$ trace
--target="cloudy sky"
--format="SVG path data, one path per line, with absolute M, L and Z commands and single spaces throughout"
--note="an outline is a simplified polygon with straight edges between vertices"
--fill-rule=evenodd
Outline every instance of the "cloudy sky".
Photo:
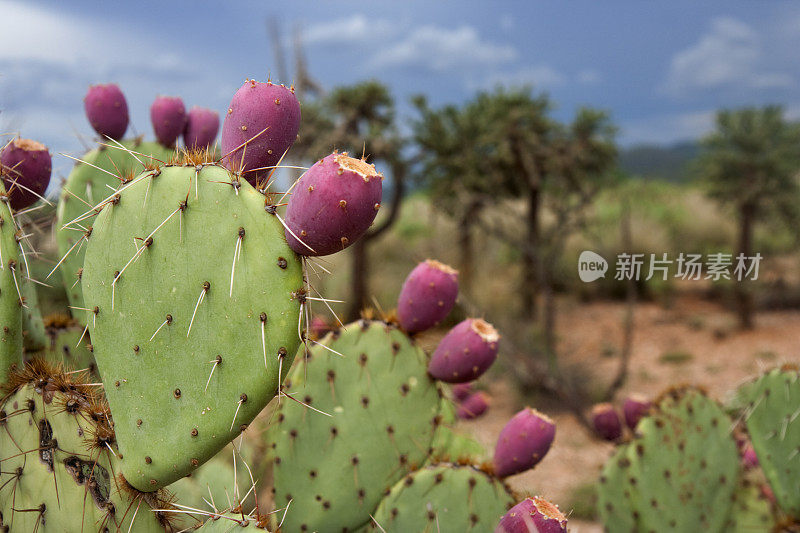
M 505 85 L 529 84 L 552 95 L 558 106 L 556 113 L 566 120 L 580 104 L 607 108 L 620 128 L 620 140 L 627 145 L 643 142 L 668 143 L 701 135 L 709 129 L 715 108 L 766 103 L 783 103 L 793 117 L 800 118 L 800 3 L 778 1 L 749 2 L 676 0 L 662 2 L 574 0 L 466 1 L 447 0 L 295 1 L 166 2 L 0 1 L 0 132 L 14 131 L 47 143 L 54 152 L 81 152 L 78 136 L 92 136 L 82 113 L 82 97 L 90 82 L 117 81 L 127 94 L 136 131 L 150 135 L 148 106 L 156 94 L 181 95 L 186 103 L 223 110 L 245 77 L 278 76 L 266 21 L 275 16 L 288 41 L 294 25 L 302 29 L 311 74 L 327 87 L 376 77 L 388 83 L 407 114 L 409 96 L 424 92 L 434 104 L 463 101 L 479 90 Z M 55 170 L 70 168 L 69 161 L 62 157 Z

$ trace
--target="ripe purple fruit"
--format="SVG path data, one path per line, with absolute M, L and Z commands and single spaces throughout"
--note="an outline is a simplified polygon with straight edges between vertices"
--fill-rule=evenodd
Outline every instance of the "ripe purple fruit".
M 285 221 L 287 228 L 285 235 L 289 246 L 299 254 L 307 256 L 321 256 L 339 252 L 354 242 L 364 234 L 372 223 L 380 206 L 382 194 L 382 175 L 376 171 L 374 166 L 362 160 L 350 157 L 345 153 L 334 153 L 316 163 L 302 175 L 296 184 L 288 204 Z
M 220 123 L 218 112 L 208 109 L 195 106 L 188 113 L 185 127 L 183 133 L 183 137 L 185 146 L 190 149 L 203 149 L 207 148 L 213 144 L 218 132 Z
M 10 142 L 2 151 L 0 155 L 0 163 L 2 171 L 2 177 L 12 210 L 20 210 L 31 205 L 43 196 L 49 184 L 51 173 L 51 157 L 47 148 L 42 144 L 32 140 L 17 138 Z
M 498 345 L 500 336 L 493 326 L 481 319 L 470 319 L 463 321 L 451 329 L 440 342 L 435 351 L 429 364 L 428 371 L 434 378 L 451 383 L 461 383 L 475 380 L 483 374 L 491 365 L 497 357 Z
M 567 533 L 567 518 L 555 505 L 541 497 L 537 496 L 532 498 L 527 498 L 510 509 L 501 519 L 494 533 Z
M 495 474 L 501 478 L 520 473 L 532 468 L 542 460 L 549 450 L 555 436 L 555 424 L 550 418 L 534 409 L 527 407 L 513 416 L 500 433 L 495 450 L 493 462 Z
M 592 424 L 597 434 L 602 438 L 609 441 L 615 441 L 621 437 L 622 433 L 622 422 L 618 413 L 611 403 L 602 403 L 594 406 L 591 412 L 591 418 Z
M 151 120 L 157 140 L 162 145 L 168 147 L 173 147 L 178 137 L 183 133 L 186 122 L 186 111 L 181 97 L 173 97 L 159 96 L 154 101 L 150 109 Z
M 294 89 L 268 82 L 263 83 L 248 79 L 235 94 L 228 108 L 222 129 L 221 140 L 221 149 L 224 156 L 223 163 L 230 170 L 242 173 L 247 180 L 254 185 L 270 172 L 297 138 L 301 116 L 300 105 L 294 94 Z
M 455 303 L 458 292 L 458 271 L 440 262 L 429 259 L 416 266 L 407 277 L 402 288 L 398 301 L 398 317 L 401 327 L 410 333 L 423 331 L 436 325 L 447 316 Z
M 477 418 L 485 413 L 489 406 L 489 396 L 485 393 L 480 391 L 472 394 L 465 399 L 459 406 L 457 412 L 457 416 L 462 419 L 469 420 Z
M 473 383 L 470 382 L 466 383 L 455 384 L 452 388 L 453 398 L 458 402 L 462 402 L 469 396 L 473 393 Z
M 118 86 L 111 84 L 99 84 L 90 86 L 84 99 L 84 106 L 87 117 L 91 125 L 98 134 L 117 140 L 122 139 L 127 129 L 129 121 L 129 115 L 127 103 L 124 95 Z
M 632 394 L 623 401 L 623 413 L 626 425 L 632 430 L 635 428 L 639 420 L 644 416 L 645 416 L 652 406 L 652 402 L 640 395 L 636 394 Z

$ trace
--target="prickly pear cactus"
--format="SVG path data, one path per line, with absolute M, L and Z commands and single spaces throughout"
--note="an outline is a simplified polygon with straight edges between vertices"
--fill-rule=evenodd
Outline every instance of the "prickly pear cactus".
M 86 313 L 80 310 L 84 305 L 80 280 L 86 247 L 85 236 L 92 223 L 91 219 L 76 221 L 120 187 L 122 179 L 141 172 L 146 164 L 158 163 L 153 158 L 166 162 L 173 155 L 174 151 L 152 142 L 143 142 L 139 139 L 121 141 L 119 144 L 125 148 L 101 146 L 82 156 L 82 162 L 77 162 L 62 187 L 56 215 L 56 235 L 59 257 L 64 258 L 59 267 L 62 280 L 68 295 L 69 303 L 73 308 L 73 316 L 85 326 Z M 115 141 L 103 140 L 109 146 L 117 146 Z
M 2 461 L 0 472 L 0 531 L 77 532 L 112 531 L 163 532 L 169 526 L 168 517 L 151 510 L 169 507 L 162 494 L 155 493 L 140 493 L 131 489 L 115 475 L 119 467 L 115 457 L 116 449 L 108 411 L 97 389 L 74 381 L 74 375 L 63 374 L 41 361 L 33 361 L 11 376 L 8 393 L 0 403 L 0 454 Z
M 739 457 L 734 440 L 730 433 L 732 422 L 718 404 L 699 390 L 687 387 L 670 390 L 661 397 L 654 407 L 652 415 L 641 420 L 637 429 L 638 435 L 630 442 L 620 447 L 604 468 L 599 487 L 598 510 L 607 531 L 621 532 L 630 531 L 723 531 L 729 518 L 733 495 L 739 478 Z
M 745 533 L 757 531 L 773 531 L 775 520 L 771 505 L 760 489 L 758 485 L 748 480 L 742 479 L 733 496 L 733 503 L 728 523 L 725 528 L 725 532 L 738 533 Z
M 396 483 L 375 511 L 371 530 L 390 532 L 432 532 L 452 533 L 492 531 L 499 520 L 514 504 L 515 500 L 510 490 L 503 482 L 472 466 L 456 466 L 449 463 L 427 467 L 412 473 Z
M 252 531 L 266 531 L 267 529 L 263 519 L 260 520 L 249 515 L 246 515 L 240 512 L 226 511 L 228 512 L 215 513 L 204 522 L 196 531 L 201 531 L 204 533 L 234 533 Z
M 795 519 L 800 518 L 800 419 L 798 415 L 800 411 L 800 373 L 796 367 L 776 368 L 754 380 L 741 386 L 736 394 L 738 403 L 743 409 L 743 419 L 760 464 L 781 509 Z
M 414 467 L 419 467 L 426 460 L 435 430 L 439 424 L 440 393 L 438 387 L 426 373 L 427 356 L 412 340 L 394 326 L 382 322 L 365 320 L 350 324 L 341 331 L 330 333 L 320 341 L 324 346 L 312 346 L 308 359 L 298 362 L 288 379 L 286 392 L 297 401 L 283 397 L 267 436 L 273 445 L 275 503 L 279 508 L 292 501 L 284 523 L 286 531 L 353 531 L 366 524 L 385 491 Z
M 0 385 L 6 381 L 9 370 L 21 364 L 23 347 L 23 315 L 21 311 L 23 300 L 21 292 L 21 262 L 19 245 L 16 239 L 16 227 L 10 211 L 7 202 L 0 202 Z M 5 189 L 0 182 L 0 197 L 4 197 Z
M 280 369 L 287 373 L 299 343 L 298 320 L 305 295 L 301 261 L 285 244 L 282 226 L 264 196 L 222 167 L 195 159 L 182 166 L 166 166 L 145 172 L 125 185 L 96 217 L 86 251 L 83 286 L 94 353 L 115 420 L 124 477 L 138 490 L 155 490 L 188 474 L 219 451 L 249 424 L 278 391 Z
M 73 326 L 61 328 L 47 327 L 47 340 L 45 350 L 37 355 L 55 364 L 61 364 L 66 370 L 87 370 L 88 374 L 93 378 L 98 376 L 91 343 L 83 328 Z
M 24 301 L 23 312 L 23 346 L 26 352 L 41 350 L 45 348 L 47 341 L 44 325 L 38 303 L 37 289 L 34 283 L 28 279 L 22 279 L 21 289 Z

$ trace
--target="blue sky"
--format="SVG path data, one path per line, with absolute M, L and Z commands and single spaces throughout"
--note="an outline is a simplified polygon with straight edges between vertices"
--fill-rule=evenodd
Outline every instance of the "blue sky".
M 292 1 L 168 2 L 0 1 L 0 132 L 15 131 L 48 144 L 53 152 L 81 153 L 77 134 L 90 137 L 92 132 L 83 116 L 82 99 L 89 82 L 114 81 L 121 85 L 128 98 L 136 131 L 152 135 L 148 117 L 149 104 L 157 94 L 181 95 L 186 103 L 223 110 L 244 78 L 277 75 L 266 27 L 267 17 L 277 17 L 288 41 L 294 24 L 301 28 L 311 73 L 327 87 L 375 77 L 389 83 L 404 113 L 409 113 L 408 96 L 424 92 L 434 104 L 464 101 L 477 91 L 498 85 L 530 84 L 551 94 L 557 105 L 556 115 L 567 120 L 579 105 L 588 104 L 610 110 L 625 145 L 643 142 L 666 143 L 700 136 L 710 128 L 715 108 L 766 103 L 784 103 L 791 117 L 800 119 L 800 3 L 777 1 L 568 1 L 535 0 L 476 2 L 438 1 Z M 69 170 L 69 160 L 58 158 L 55 171 Z

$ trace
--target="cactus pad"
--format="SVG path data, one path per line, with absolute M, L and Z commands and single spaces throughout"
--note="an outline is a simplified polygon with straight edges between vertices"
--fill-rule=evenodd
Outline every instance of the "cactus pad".
M 429 452 L 435 430 L 439 423 L 440 396 L 438 387 L 426 373 L 427 357 L 406 335 L 395 327 L 379 321 L 362 321 L 345 326 L 344 331 L 329 333 L 321 342 L 342 356 L 318 346 L 312 348 L 308 359 L 298 362 L 287 382 L 287 393 L 297 400 L 330 415 L 326 416 L 285 398 L 279 406 L 267 438 L 273 441 L 275 504 L 280 508 L 293 501 L 284 521 L 286 531 L 353 531 L 366 524 L 385 491 L 414 467 L 423 464 Z
M 689 387 L 669 390 L 656 404 L 651 415 L 641 420 L 638 425 L 638 436 L 620 448 L 604 467 L 599 489 L 598 510 L 607 531 L 699 531 L 722 532 L 728 519 L 739 474 L 739 458 L 735 442 L 730 433 L 731 421 L 718 404 L 699 390 Z
M 796 519 L 800 517 L 800 417 L 800 372 L 795 368 L 784 367 L 775 369 L 752 381 L 741 386 L 737 392 L 737 397 L 744 407 L 744 421 L 760 464 L 782 510 Z
M 374 513 L 373 531 L 383 530 L 388 533 L 397 532 L 463 533 L 492 531 L 500 519 L 514 504 L 515 500 L 507 486 L 495 478 L 471 466 L 458 466 L 450 464 L 444 464 L 427 467 L 410 474 L 395 484 Z
M 210 458 L 241 432 L 277 393 L 279 366 L 287 372 L 299 343 L 298 324 L 300 301 L 305 295 L 300 259 L 286 246 L 280 221 L 265 208 L 265 197 L 220 166 L 194 163 L 189 166 L 167 166 L 143 173 L 121 189 L 118 200 L 107 203 L 96 218 L 86 252 L 83 285 L 94 352 L 115 419 L 124 476 L 137 490 L 155 490 L 184 476 Z
M 23 339 L 23 315 L 21 311 L 21 294 L 20 251 L 16 236 L 15 224 L 8 206 L 6 202 L 0 202 L 0 385 L 6 381 L 8 371 L 22 362 Z M 0 183 L 0 196 L 5 193 L 4 187 Z

